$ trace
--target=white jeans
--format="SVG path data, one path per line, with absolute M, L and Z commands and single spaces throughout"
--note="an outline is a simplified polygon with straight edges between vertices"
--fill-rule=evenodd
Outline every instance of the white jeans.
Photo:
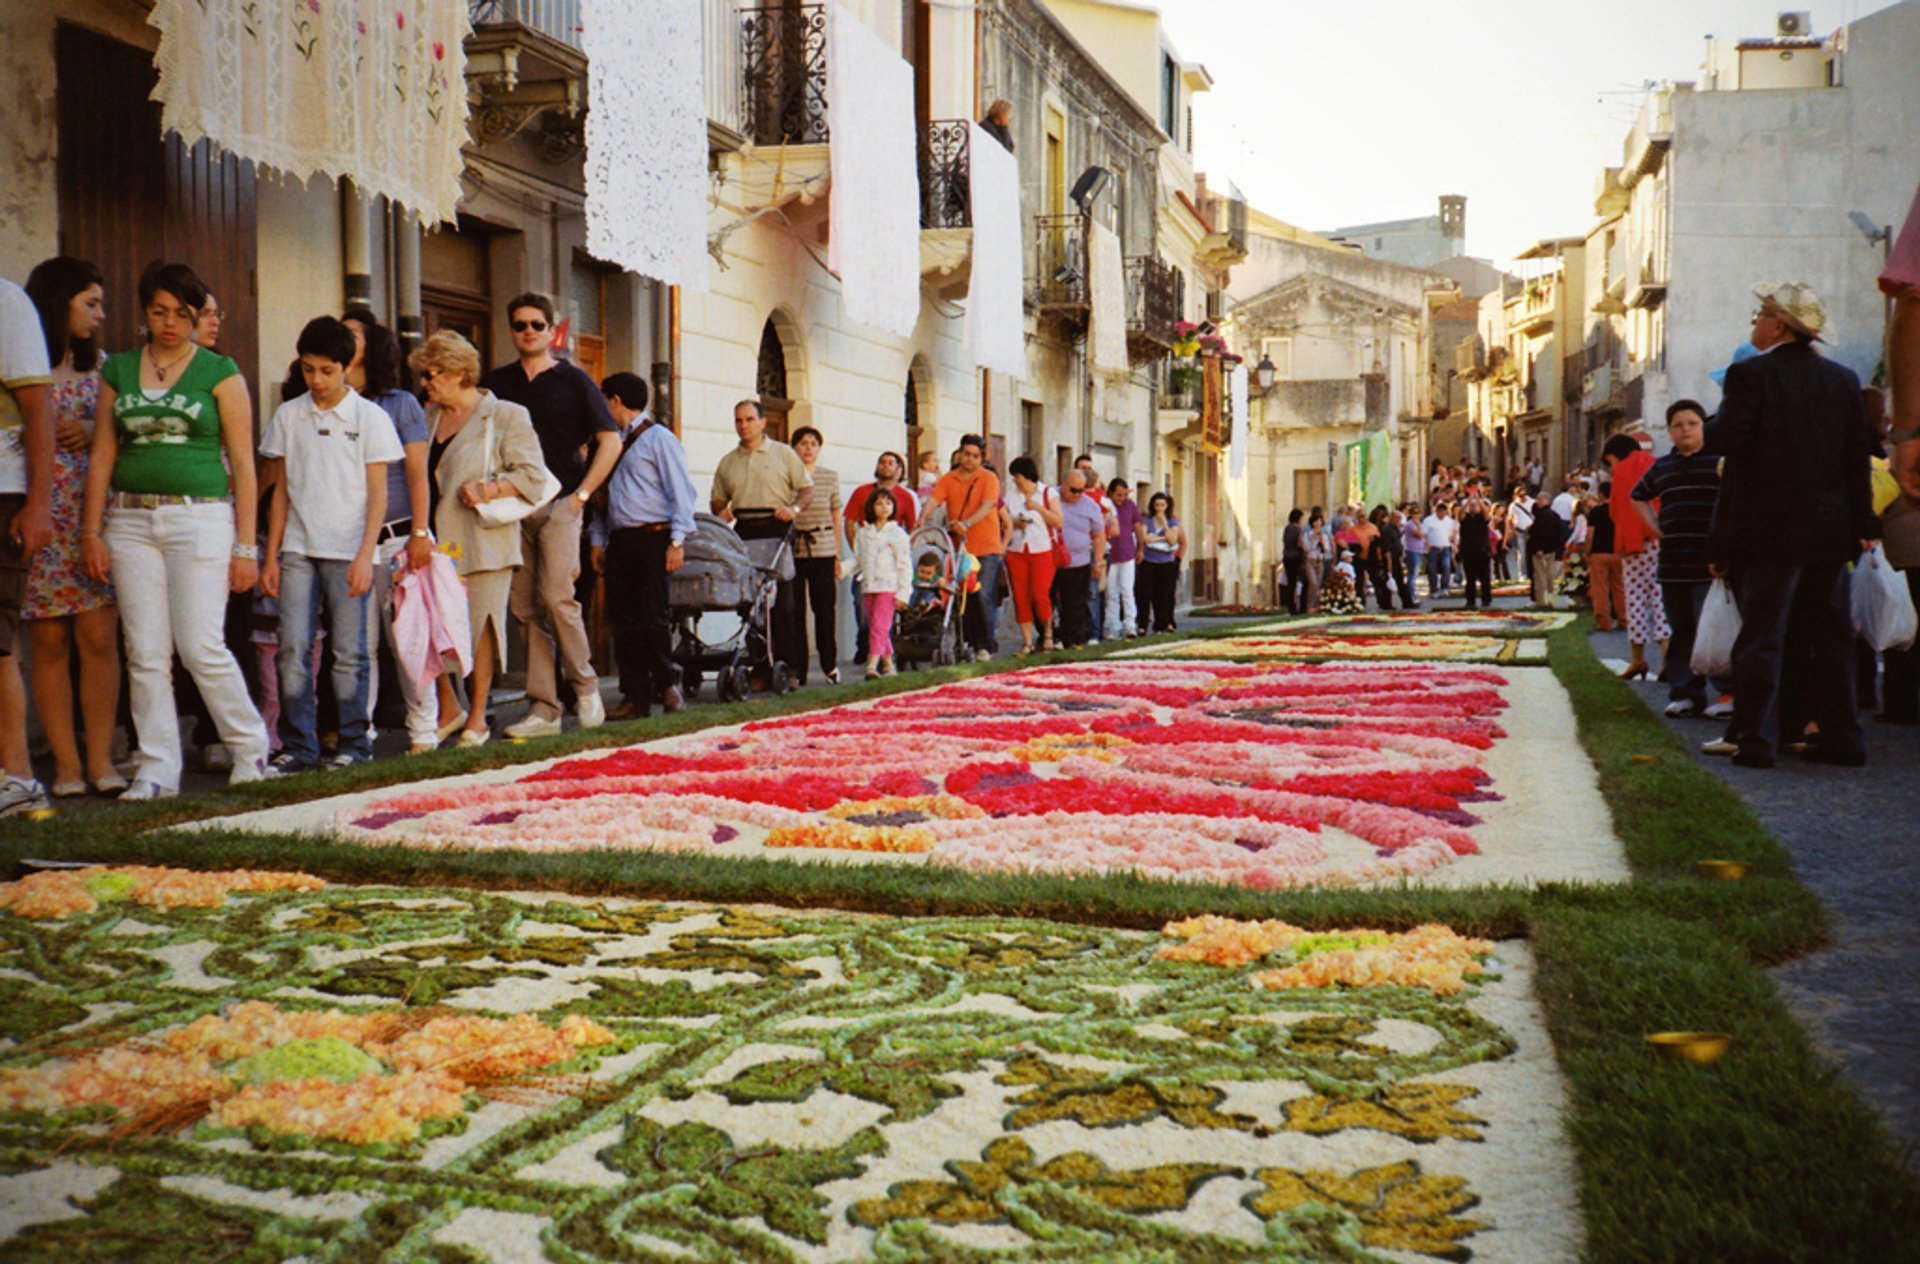
M 229 566 L 235 531 L 233 508 L 224 502 L 110 509 L 104 531 L 126 644 L 130 703 L 139 747 L 135 778 L 177 790 L 182 768 L 180 732 L 172 685 L 171 660 L 176 651 L 196 683 L 223 742 L 231 748 L 236 768 L 246 768 L 266 759 L 269 741 L 240 669 L 224 641 Z
M 373 600 L 369 602 L 369 658 L 377 660 L 377 648 L 382 640 L 397 655 L 393 626 L 392 590 L 393 582 L 392 559 L 405 551 L 409 538 L 400 536 L 378 545 L 375 558 Z M 438 745 L 438 691 L 430 682 L 423 694 L 409 671 L 401 664 L 397 673 L 406 710 L 406 728 L 411 746 Z M 371 735 L 372 711 L 377 703 L 380 674 L 376 666 L 371 675 L 368 706 Z
M 1135 586 L 1137 559 L 1123 562 L 1108 561 L 1105 595 L 1105 624 L 1112 636 L 1123 637 L 1130 634 L 1137 626 Z

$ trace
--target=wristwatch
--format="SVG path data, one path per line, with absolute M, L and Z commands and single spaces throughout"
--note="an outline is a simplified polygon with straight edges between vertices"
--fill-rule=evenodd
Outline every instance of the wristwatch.
M 433 538 L 431 530 L 423 529 L 414 529 L 411 533 L 411 538 L 431 540 Z
M 673 538 L 670 542 L 670 548 L 681 548 L 683 545 L 683 540 L 679 538 Z
M 259 547 L 254 544 L 235 543 L 231 549 L 231 557 L 236 560 L 258 560 L 260 553 Z
M 592 493 L 583 488 L 576 490 L 575 495 L 576 500 L 583 506 L 589 503 Z

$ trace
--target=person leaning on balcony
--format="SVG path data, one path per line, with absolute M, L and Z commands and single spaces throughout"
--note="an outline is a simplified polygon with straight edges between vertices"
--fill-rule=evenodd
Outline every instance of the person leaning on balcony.
M 455 332 L 443 330 L 432 335 L 409 359 L 427 396 L 429 433 L 428 470 L 434 510 L 433 531 L 443 550 L 451 556 L 466 587 L 474 647 L 468 711 L 458 745 L 479 747 L 489 739 L 487 701 L 494 675 L 504 666 L 509 592 L 524 555 L 523 522 L 490 525 L 477 511 L 479 503 L 514 496 L 533 501 L 546 489 L 546 473 L 540 441 L 527 410 L 478 387 L 481 359 L 472 344 Z
M 1010 153 L 1015 152 L 1015 145 L 1010 128 L 1012 109 L 1012 103 L 1005 99 L 996 99 L 988 108 L 980 123 L 981 127 L 996 139 Z

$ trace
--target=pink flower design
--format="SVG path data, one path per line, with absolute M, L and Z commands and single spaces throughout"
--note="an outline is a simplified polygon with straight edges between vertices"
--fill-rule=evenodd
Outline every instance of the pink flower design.
M 397 29 L 404 31 L 406 28 L 406 16 L 404 12 L 396 11 L 396 17 Z
M 306 0 L 307 8 L 313 13 L 318 14 L 321 10 L 320 0 Z
M 364 20 L 356 20 L 355 25 L 356 31 L 359 35 L 364 36 L 368 33 L 368 29 Z
M 445 46 L 443 42 L 437 41 L 432 44 L 433 55 L 436 61 L 444 60 L 445 56 Z

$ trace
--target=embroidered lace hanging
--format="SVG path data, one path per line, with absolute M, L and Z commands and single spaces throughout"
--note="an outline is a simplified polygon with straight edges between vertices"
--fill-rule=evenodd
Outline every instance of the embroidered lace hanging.
M 1014 155 L 977 124 L 971 124 L 969 147 L 971 214 L 973 230 L 971 271 L 963 335 L 977 366 L 1020 379 L 1027 375 L 1024 306 L 1024 264 L 1019 215 L 1019 174 Z
M 849 319 L 904 338 L 912 335 L 920 314 L 919 199 L 912 68 L 841 3 L 829 3 L 827 96 L 831 179 L 829 265 L 840 277 L 844 310 Z
M 1094 371 L 1124 375 L 1129 369 L 1126 335 L 1126 299 L 1124 269 L 1119 238 L 1112 230 L 1096 222 L 1089 222 L 1089 298 L 1091 310 L 1091 358 Z
M 459 0 L 304 0 L 261 5 L 203 0 L 157 0 L 148 21 L 160 31 L 154 98 L 162 103 L 162 125 L 190 144 L 206 137 L 235 155 L 303 181 L 316 173 L 349 178 L 366 194 L 386 196 L 427 222 L 452 221 L 459 199 L 467 116 L 463 42 L 470 30 L 469 5 Z
M 708 217 L 706 109 L 703 76 L 703 25 L 701 0 L 654 0 L 644 5 L 625 0 L 585 0 L 582 43 L 590 64 L 585 161 L 587 249 L 595 256 L 659 281 L 703 292 L 708 288 L 707 221 Z

